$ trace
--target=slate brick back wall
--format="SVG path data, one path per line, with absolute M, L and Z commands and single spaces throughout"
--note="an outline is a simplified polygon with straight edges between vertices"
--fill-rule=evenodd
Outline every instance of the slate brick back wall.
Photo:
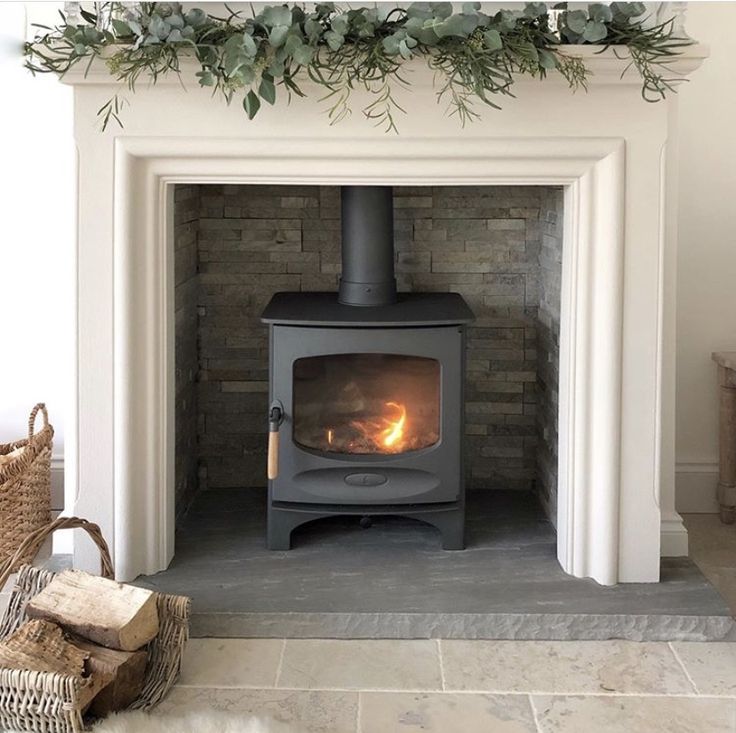
M 542 189 L 541 197 L 540 218 L 542 229 L 540 257 L 540 299 L 538 319 L 538 428 L 539 444 L 537 454 L 538 462 L 537 491 L 548 516 L 554 519 L 557 514 L 558 450 L 558 405 L 561 284 L 561 272 L 563 233 L 563 195 L 560 189 Z
M 551 204 L 562 190 L 536 187 L 404 187 L 395 189 L 396 271 L 400 290 L 457 291 L 468 300 L 478 319 L 468 332 L 468 377 L 466 385 L 467 481 L 468 488 L 532 489 L 538 476 L 539 422 L 537 415 L 539 314 L 544 282 L 539 262 Z M 200 489 L 264 485 L 268 360 L 267 330 L 259 323 L 259 314 L 275 290 L 335 290 L 340 270 L 340 215 L 338 187 L 254 186 L 206 186 L 199 187 L 196 310 L 198 314 L 197 449 Z M 177 192 L 177 208 L 190 208 L 192 199 Z
M 199 369 L 198 352 L 198 317 L 197 313 L 198 291 L 198 238 L 200 207 L 199 187 L 179 185 L 175 191 L 174 231 L 175 265 L 175 388 L 176 399 L 175 414 L 175 487 L 177 513 L 181 514 L 185 510 L 198 488 L 198 460 L 197 428 L 198 418 L 197 381 Z

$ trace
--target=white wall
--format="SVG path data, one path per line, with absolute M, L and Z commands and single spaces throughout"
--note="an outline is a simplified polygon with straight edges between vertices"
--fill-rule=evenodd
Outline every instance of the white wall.
M 716 365 L 711 361 L 711 352 L 717 350 L 736 350 L 736 65 L 733 30 L 736 25 L 736 2 L 690 2 L 687 16 L 687 30 L 691 36 L 710 46 L 712 56 L 680 91 L 680 166 L 677 319 L 677 504 L 679 511 L 714 511 L 718 448 L 718 405 Z
M 35 79 L 22 66 L 21 45 L 26 35 L 26 11 L 23 2 L 0 2 L 0 87 L 4 96 L 0 122 L 2 153 L 0 160 L 0 309 L 3 333 L 0 342 L 0 443 L 24 436 L 29 411 L 36 402 L 45 401 L 56 432 L 54 456 L 63 456 L 65 415 L 69 414 L 71 398 L 73 265 L 75 222 L 75 153 L 72 132 L 72 91 L 50 76 Z M 58 3 L 35 3 L 31 10 L 34 22 L 53 22 Z M 61 471 L 55 471 L 55 507 L 60 506 Z

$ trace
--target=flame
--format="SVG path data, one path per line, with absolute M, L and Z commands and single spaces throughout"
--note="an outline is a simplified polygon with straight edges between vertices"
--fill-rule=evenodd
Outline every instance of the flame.
M 332 429 L 328 429 L 327 432 L 327 439 L 328 445 L 332 445 L 334 436 L 334 432 Z
M 367 446 L 371 452 L 388 453 L 398 453 L 407 449 L 407 442 L 405 434 L 407 426 L 407 411 L 405 405 L 395 402 L 386 402 L 387 414 L 379 416 L 373 420 L 353 421 L 349 424 L 360 433 L 361 439 L 349 442 L 348 447 L 354 450 L 360 447 L 364 448 Z M 333 445 L 334 433 L 332 429 L 328 429 L 327 433 L 328 445 Z M 365 450 L 358 450 L 358 452 L 370 452 Z
M 403 438 L 407 415 L 405 406 L 395 402 L 387 402 L 385 407 L 391 407 L 397 409 L 399 413 L 399 417 L 381 433 L 383 440 L 383 445 L 387 448 L 400 447 L 400 442 Z

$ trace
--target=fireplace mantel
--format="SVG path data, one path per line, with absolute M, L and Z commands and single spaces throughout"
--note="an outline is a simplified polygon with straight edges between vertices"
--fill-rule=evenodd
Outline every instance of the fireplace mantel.
M 66 478 L 75 495 L 74 513 L 99 522 L 113 549 L 117 576 L 123 580 L 165 569 L 174 554 L 173 478 L 173 300 L 172 199 L 174 183 L 216 183 L 565 185 L 565 205 L 560 373 L 560 436 L 558 558 L 566 572 L 603 583 L 658 581 L 660 552 L 682 555 L 688 539 L 674 508 L 674 196 L 675 164 L 670 152 L 676 131 L 677 97 L 652 105 L 641 100 L 639 76 L 612 52 L 574 47 L 593 71 L 587 92 L 572 93 L 560 78 L 520 82 L 502 110 L 483 110 L 482 119 L 461 129 L 455 117 L 445 117 L 431 90 L 431 72 L 419 67 L 412 70 L 412 91 L 400 95 L 410 113 L 398 116 L 399 135 L 385 134 L 361 118 L 361 93 L 354 93 L 352 118 L 330 127 L 316 95 L 265 108 L 249 123 L 238 103 L 228 107 L 186 79 L 187 92 L 174 77 L 151 87 L 139 85 L 124 113 L 125 128 L 100 132 L 96 112 L 119 88 L 102 67 L 70 72 L 63 80 L 75 86 L 75 131 L 79 157 L 79 212 L 77 266 L 77 410 L 67 447 Z M 708 55 L 702 46 L 693 46 L 671 66 L 672 76 L 686 77 Z M 91 547 L 81 543 L 74 548 L 80 567 L 95 567 Z

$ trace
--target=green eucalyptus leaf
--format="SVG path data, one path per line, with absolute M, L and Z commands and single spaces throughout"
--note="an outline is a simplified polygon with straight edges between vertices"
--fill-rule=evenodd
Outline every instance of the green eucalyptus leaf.
M 495 15 L 494 20 L 501 31 L 507 31 L 507 32 L 515 30 L 518 20 L 521 16 L 519 11 L 509 10 L 501 10 Z
M 330 25 L 332 30 L 336 33 L 343 36 L 347 35 L 349 29 L 349 25 L 348 16 L 345 14 L 334 16 L 331 20 Z
M 540 2 L 532 2 L 526 4 L 524 11 L 524 16 L 531 18 L 537 18 L 543 16 L 547 14 L 547 8 L 546 3 Z
M 269 74 L 264 73 L 260 82 L 258 93 L 261 98 L 269 104 L 273 105 L 275 103 L 276 95 L 276 89 L 273 78 Z
M 557 67 L 557 59 L 555 55 L 549 51 L 545 49 L 537 49 L 538 54 L 539 64 L 542 68 L 547 69 L 553 69 Z
M 166 18 L 169 25 L 173 28 L 175 28 L 180 30 L 184 27 L 185 23 L 183 16 L 179 14 L 173 14 Z
M 645 12 L 646 8 L 644 4 L 640 2 L 614 2 L 609 6 L 613 14 L 628 20 L 640 16 Z
M 608 34 L 606 26 L 602 23 L 591 20 L 587 22 L 583 35 L 584 40 L 590 43 L 595 43 L 604 39 L 605 39 Z
M 206 13 L 201 8 L 193 8 L 184 15 L 187 24 L 195 29 L 200 27 L 206 23 L 207 19 Z
M 277 48 L 283 44 L 289 31 L 289 26 L 277 25 L 272 28 L 269 34 L 269 42 L 272 47 Z
M 479 10 L 480 10 L 481 6 L 481 2 L 464 2 L 462 6 L 462 14 L 470 14 L 474 13 Z
M 310 64 L 314 57 L 315 49 L 310 46 L 302 45 L 295 50 L 293 55 L 295 62 L 301 65 L 306 66 Z
M 132 35 L 132 30 L 129 24 L 119 19 L 113 18 L 112 21 L 112 26 L 114 31 L 116 35 L 121 36 L 127 36 Z
M 343 44 L 345 40 L 344 36 L 339 34 L 334 31 L 330 30 L 324 34 L 324 38 L 330 48 L 334 51 L 338 51 Z
M 485 47 L 490 51 L 500 51 L 503 47 L 503 42 L 500 34 L 496 29 L 491 29 L 484 32 L 483 37 Z
M 565 16 L 565 23 L 570 30 L 577 34 L 582 34 L 585 30 L 588 20 L 586 13 L 581 10 L 575 10 L 573 11 L 568 11 Z
M 411 3 L 406 9 L 407 17 L 412 18 L 418 18 L 423 21 L 433 17 L 433 12 L 428 2 L 419 2 L 415 3 Z
M 252 58 L 256 56 L 258 48 L 254 39 L 250 34 L 244 32 L 243 37 L 243 43 L 242 47 L 246 55 Z
M 163 41 L 168 35 L 170 31 L 170 25 L 157 14 L 152 14 L 148 28 L 148 32 Z
M 288 35 L 284 44 L 284 48 L 288 55 L 293 56 L 299 47 L 300 48 L 303 44 L 302 38 L 294 32 L 290 31 Z
M 383 48 L 387 55 L 392 56 L 398 55 L 400 52 L 400 39 L 396 35 L 392 35 L 387 37 L 383 39 L 382 44 Z
M 451 2 L 437 2 L 433 3 L 430 3 L 430 8 L 434 16 L 435 17 L 443 20 L 452 16 L 453 12 L 453 6 Z
M 243 107 L 249 119 L 252 120 L 260 109 L 261 104 L 257 95 L 252 90 L 243 98 Z
M 304 24 L 304 30 L 311 44 L 317 42 L 321 36 L 323 31 L 322 25 L 316 19 L 308 18 Z
M 290 26 L 292 22 L 292 17 L 291 10 L 285 6 L 267 6 L 263 11 L 260 17 L 264 25 L 271 27 L 280 26 Z
M 440 38 L 451 36 L 466 37 L 468 34 L 465 29 L 463 18 L 461 15 L 453 15 L 434 27 L 435 31 Z
M 215 82 L 215 78 L 212 72 L 208 70 L 204 70 L 196 73 L 196 77 L 198 77 L 200 86 L 214 86 Z
M 600 3 L 593 3 L 588 6 L 588 12 L 590 19 L 600 23 L 610 22 L 613 18 L 613 14 L 611 8 L 607 5 Z

